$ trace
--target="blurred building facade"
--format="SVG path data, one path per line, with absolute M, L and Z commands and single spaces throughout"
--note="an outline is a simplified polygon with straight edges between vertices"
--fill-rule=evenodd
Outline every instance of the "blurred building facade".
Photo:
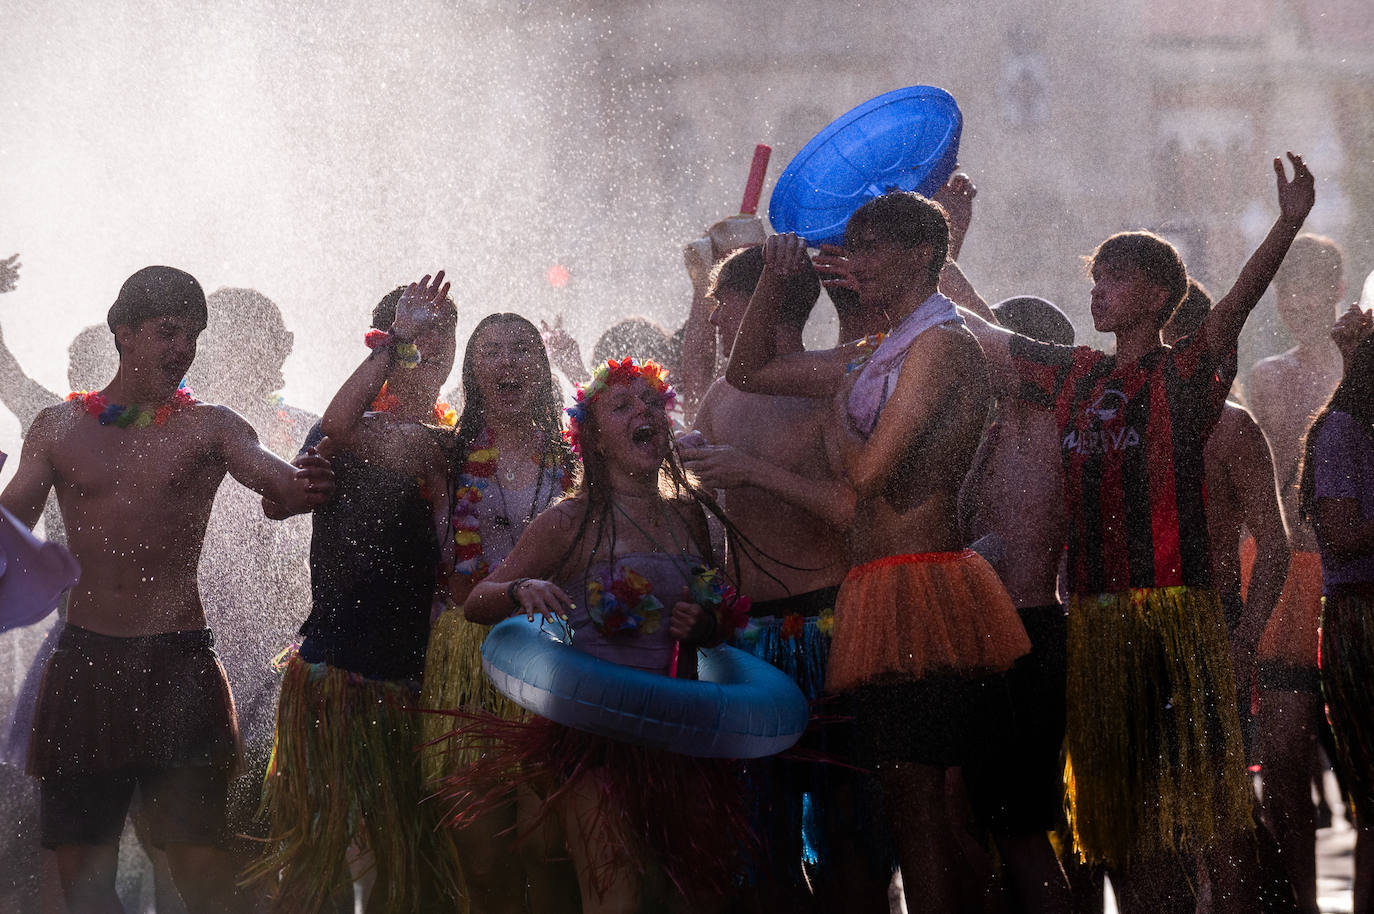
M 1269 158 L 1288 149 L 1304 153 L 1321 182 L 1309 229 L 1334 236 L 1347 248 L 1352 298 L 1374 262 L 1374 16 L 1366 0 L 1128 0 L 1009 6 L 993 0 L 914 4 L 878 0 L 857 5 L 739 4 L 701 0 L 691 5 L 592 2 L 533 7 L 532 41 L 558 40 L 553 60 L 579 59 L 581 76 L 546 97 L 550 166 L 584 144 L 597 150 L 586 172 L 562 172 L 560 193 L 595 212 L 608 233 L 572 240 L 560 254 L 573 269 L 569 291 L 543 289 L 540 295 L 643 311 L 668 319 L 686 294 L 679 246 L 737 207 L 755 142 L 774 146 L 765 198 L 788 161 L 813 134 L 845 110 L 885 90 L 918 83 L 940 84 L 957 98 L 965 116 L 960 158 L 980 186 L 975 225 L 963 252 L 966 267 L 989 299 L 1031 292 L 1059 301 L 1089 340 L 1088 287 L 1078 258 L 1113 231 L 1143 227 L 1160 231 L 1178 243 L 1195 275 L 1220 295 L 1277 213 Z M 1244 346 L 1251 351 L 1272 351 L 1283 343 L 1262 311 Z

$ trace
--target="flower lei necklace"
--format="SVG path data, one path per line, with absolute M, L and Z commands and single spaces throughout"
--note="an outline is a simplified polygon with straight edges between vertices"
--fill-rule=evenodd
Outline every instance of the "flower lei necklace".
M 370 412 L 394 412 L 400 408 L 400 402 L 399 397 L 389 391 L 385 382 L 370 406 Z M 434 406 L 433 415 L 436 424 L 446 428 L 452 428 L 456 426 L 458 417 L 455 409 L 443 400 L 437 400 Z
M 845 370 L 847 374 L 853 373 L 863 367 L 886 338 L 886 333 L 878 332 L 865 337 L 857 343 L 856 348 L 855 358 L 847 364 Z
M 78 403 L 86 413 L 96 417 L 101 425 L 123 428 L 135 427 L 142 428 L 152 425 L 164 425 L 172 413 L 198 403 L 188 386 L 183 382 L 168 401 L 153 409 L 139 406 L 111 403 L 100 391 L 77 391 L 69 394 L 66 400 Z
M 494 445 L 490 429 L 484 429 L 480 441 L 466 455 L 454 496 L 452 516 L 456 546 L 454 571 L 473 578 L 474 584 L 484 578 L 490 570 L 490 564 L 484 559 L 477 505 L 483 500 L 485 491 L 497 478 L 499 451 Z M 557 456 L 546 451 L 539 455 L 532 455 L 531 459 L 542 471 L 553 475 L 550 496 L 555 492 L 567 494 L 574 481 Z M 530 517 L 537 508 L 532 503 Z

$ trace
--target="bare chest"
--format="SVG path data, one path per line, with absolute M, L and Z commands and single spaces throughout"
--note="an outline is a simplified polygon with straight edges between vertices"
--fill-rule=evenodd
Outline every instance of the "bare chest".
M 822 471 L 826 466 L 822 437 L 822 424 L 830 413 L 829 405 L 824 400 L 794 397 L 776 397 L 734 392 L 720 401 L 712 419 L 713 444 L 727 444 L 752 456 L 768 459 L 794 472 L 805 470 Z
M 137 429 L 120 429 L 83 421 L 63 435 L 51 454 L 58 489 L 84 499 L 118 498 L 147 505 L 165 504 L 217 486 L 224 473 L 223 462 L 201 438 L 180 425 Z

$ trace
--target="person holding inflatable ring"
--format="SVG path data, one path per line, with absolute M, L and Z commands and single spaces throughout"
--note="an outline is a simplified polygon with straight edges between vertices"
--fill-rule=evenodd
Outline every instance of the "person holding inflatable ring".
M 700 598 L 702 580 L 719 581 L 718 573 L 702 571 L 712 553 L 705 511 L 718 509 L 686 476 L 674 447 L 667 412 L 675 395 L 659 365 L 628 358 L 599 365 L 571 408 L 568 438 L 583 457 L 583 479 L 573 494 L 534 519 L 505 561 L 473 589 L 463 608 L 468 620 L 491 625 L 513 615 L 543 616 L 548 624 L 567 624 L 573 649 L 638 670 L 687 678 L 696 677 L 696 647 L 721 643 L 745 601 L 719 583 L 712 599 Z M 543 791 L 545 812 L 562 820 L 586 912 L 632 911 L 653 900 L 655 908 L 699 909 L 704 901 L 720 897 L 728 887 L 746 828 L 735 769 L 726 761 L 688 757 L 570 729 L 540 718 L 516 724 L 488 721 L 497 727 L 481 760 L 449 779 L 444 795 L 462 811 L 480 810 L 489 785 L 513 778 Z M 482 737 L 483 721 L 463 729 Z

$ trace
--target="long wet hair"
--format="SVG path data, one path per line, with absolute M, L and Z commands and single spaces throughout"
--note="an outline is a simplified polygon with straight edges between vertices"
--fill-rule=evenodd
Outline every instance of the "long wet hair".
M 1316 445 L 1322 428 L 1331 411 L 1344 412 L 1363 422 L 1374 436 L 1374 336 L 1366 338 L 1357 345 L 1351 356 L 1348 368 L 1336 390 L 1326 404 L 1317 414 L 1304 437 L 1303 454 L 1300 477 L 1298 507 L 1300 520 L 1310 525 L 1314 524 L 1316 507 L 1315 485 Z
M 540 432 L 545 462 L 552 460 L 567 474 L 576 474 L 577 462 L 563 435 L 561 396 L 553 376 L 547 352 L 540 333 L 530 321 L 514 312 L 497 312 L 484 317 L 476 326 L 469 337 L 464 352 L 461 377 L 462 409 L 456 428 L 458 459 L 464 461 L 488 425 L 484 397 L 476 379 L 476 340 L 486 328 L 496 324 L 508 323 L 518 325 L 538 347 L 539 358 L 534 383 L 535 397 L 532 420 Z M 536 483 L 535 504 L 539 503 L 547 474 L 541 472 Z M 557 496 L 558 492 L 549 492 L 550 497 Z

